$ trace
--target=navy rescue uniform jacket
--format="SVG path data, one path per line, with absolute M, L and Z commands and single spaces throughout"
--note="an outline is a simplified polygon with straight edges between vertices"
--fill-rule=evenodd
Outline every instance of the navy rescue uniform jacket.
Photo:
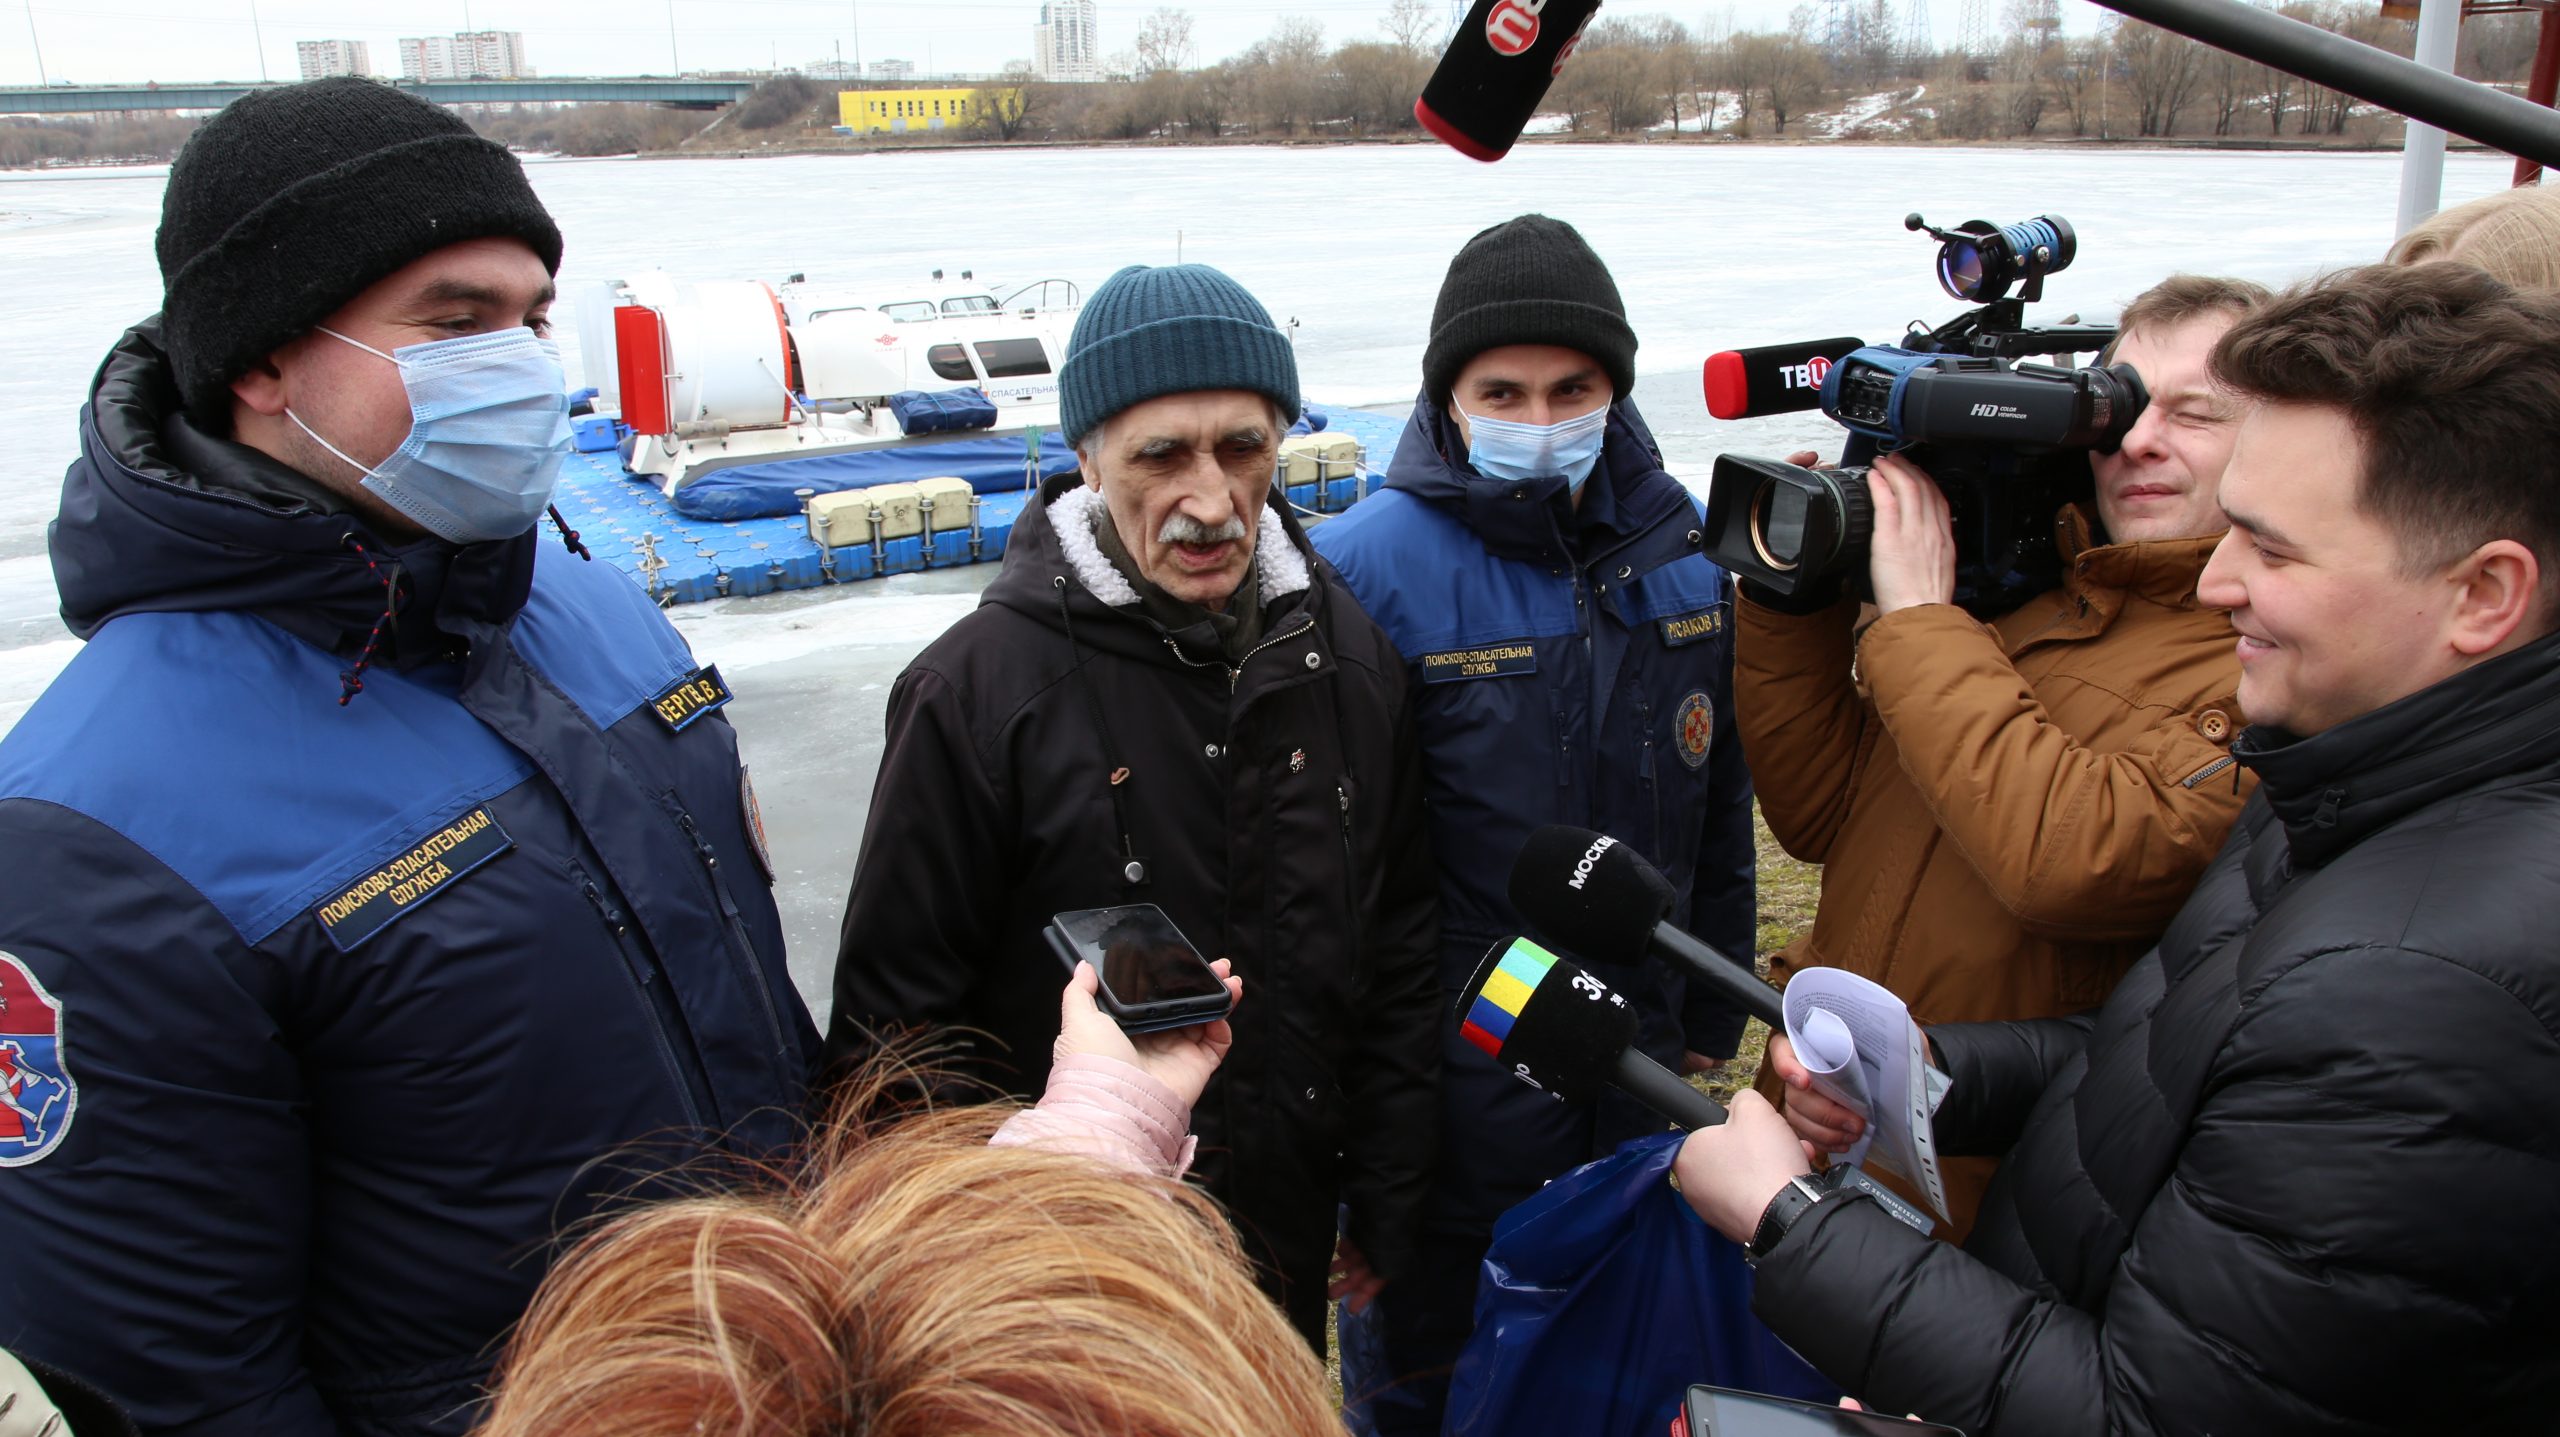
M 1465 444 L 1443 412 L 1424 398 L 1400 440 L 1383 490 L 1315 531 L 1315 544 L 1397 648 L 1415 685 L 1432 844 L 1441 869 L 1445 1159 L 1433 1220 L 1480 1228 L 1553 1177 L 1662 1122 L 1611 1097 L 1597 1122 L 1551 1102 L 1459 1038 L 1450 1014 L 1462 985 L 1492 943 L 1523 931 L 1505 893 L 1518 850 L 1536 828 L 1556 822 L 1597 829 L 1632 847 L 1669 876 L 1679 897 L 1670 919 L 1741 963 L 1752 961 L 1756 928 L 1750 782 L 1731 719 L 1731 580 L 1699 551 L 1700 506 L 1669 473 L 1632 403 L 1618 402 L 1578 510 L 1561 478 L 1522 483 L 1484 479 L 1465 463 Z M 1651 958 L 1639 967 L 1590 966 L 1639 1005 L 1644 1051 L 1675 1068 L 1684 1049 L 1719 1058 L 1734 1053 L 1745 1015 Z
M 786 974 L 782 934 L 721 685 L 627 577 L 538 540 L 386 547 L 299 475 L 187 425 L 150 323 L 128 334 L 101 368 L 51 539 L 66 620 L 89 642 L 0 745 L 0 1084 L 14 1101 L 0 1106 L 0 1344 L 71 1370 L 115 1395 L 154 1434 L 456 1434 L 564 1231 L 678 1161 L 765 1153 L 791 1140 L 817 1038 Z M 360 691 L 339 702 L 370 636 Z

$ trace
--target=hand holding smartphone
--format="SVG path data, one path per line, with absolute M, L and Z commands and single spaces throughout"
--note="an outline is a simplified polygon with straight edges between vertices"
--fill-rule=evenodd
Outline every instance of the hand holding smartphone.
M 1225 1018 L 1240 996 L 1243 981 L 1229 976 L 1229 963 L 1205 961 L 1153 905 L 1136 906 L 1059 915 L 1046 934 L 1071 973 L 1062 1001 L 1057 1053 L 1102 1056 L 1133 1064 L 1171 1089 L 1186 1107 L 1195 1105 L 1234 1040 Z M 1115 955 L 1120 963 L 1117 994 L 1109 987 Z
M 1154 904 L 1132 904 L 1056 914 L 1044 935 L 1071 976 L 1078 962 L 1091 964 L 1101 979 L 1096 1003 L 1132 1036 L 1226 1018 L 1234 1002 L 1225 981 L 1162 911 Z

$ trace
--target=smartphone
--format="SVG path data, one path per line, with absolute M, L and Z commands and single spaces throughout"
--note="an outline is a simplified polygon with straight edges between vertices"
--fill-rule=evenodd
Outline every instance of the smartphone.
M 1233 1005 L 1228 988 L 1203 957 L 1156 904 L 1132 904 L 1055 914 L 1044 934 L 1070 975 L 1078 962 L 1091 963 L 1101 980 L 1097 1002 L 1127 1033 L 1142 1034 L 1225 1018 Z
M 1672 1437 L 1964 1437 L 1958 1428 L 1713 1386 L 1694 1385 L 1687 1389 L 1683 1415 L 1672 1424 Z

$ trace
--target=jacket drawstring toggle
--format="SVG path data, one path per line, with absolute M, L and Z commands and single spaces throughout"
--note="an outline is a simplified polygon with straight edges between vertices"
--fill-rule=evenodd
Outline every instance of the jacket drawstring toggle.
M 372 553 L 355 534 L 344 535 L 344 544 L 358 554 L 384 590 L 384 610 L 375 620 L 354 664 L 340 673 L 342 689 L 338 704 L 344 708 L 364 687 L 363 674 L 375 657 L 384 630 L 394 617 L 396 606 L 395 579 L 384 572 Z

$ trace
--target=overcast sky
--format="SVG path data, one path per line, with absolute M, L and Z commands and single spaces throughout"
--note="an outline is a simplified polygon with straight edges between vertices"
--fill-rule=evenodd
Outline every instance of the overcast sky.
M 673 59 L 687 70 L 763 69 L 831 58 L 910 59 L 921 71 L 990 72 L 1030 55 L 1036 0 L 545 0 L 94 0 L 0 0 L 12 14 L 0 15 L 0 84 L 35 84 L 40 48 L 45 79 L 82 81 L 253 79 L 294 77 L 297 39 L 364 39 L 377 72 L 397 73 L 397 38 L 476 28 L 520 31 L 535 70 L 557 75 L 666 73 Z M 1299 0 L 1286 4 L 1231 0 L 1191 0 L 1197 59 L 1204 64 L 1245 49 L 1290 14 L 1315 19 L 1331 42 L 1378 37 L 1388 0 Z M 1796 0 L 1737 0 L 1684 4 L 1613 0 L 1604 15 L 1669 14 L 1694 27 L 1714 15 L 1747 30 L 1781 27 Z M 1127 50 L 1155 3 L 1103 3 L 1098 10 L 1105 54 Z M 1931 0 L 1939 44 L 1953 39 L 1961 0 Z M 2086 28 L 2091 7 L 2083 0 L 2065 0 L 2071 29 Z

